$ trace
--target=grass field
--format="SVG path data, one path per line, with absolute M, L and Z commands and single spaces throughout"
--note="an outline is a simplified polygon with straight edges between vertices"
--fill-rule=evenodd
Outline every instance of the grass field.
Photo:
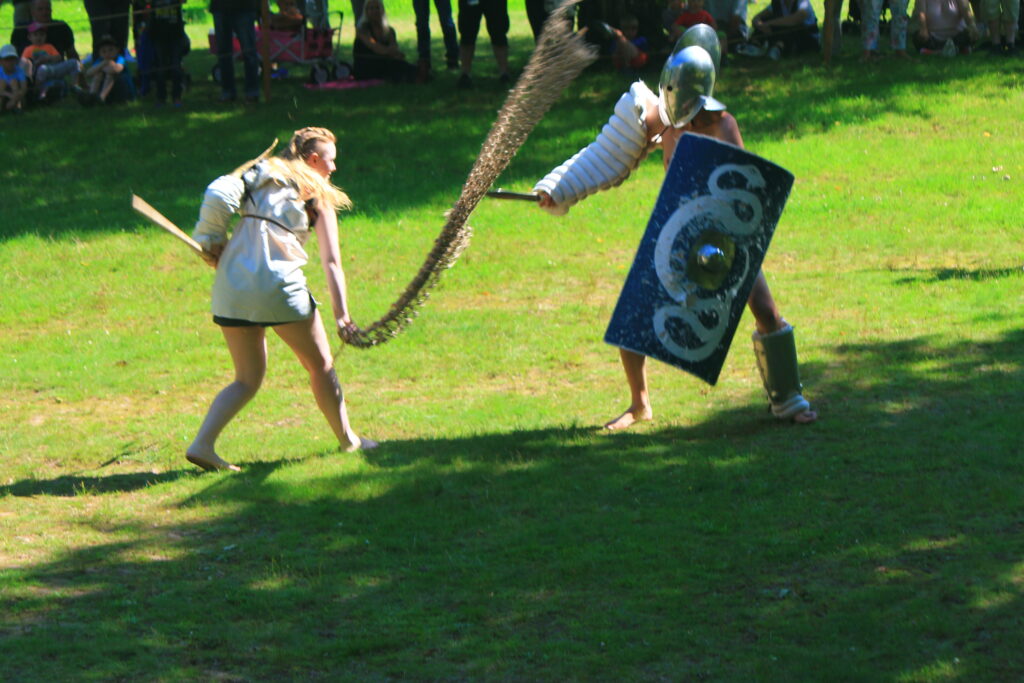
M 446 72 L 429 85 L 322 93 L 305 90 L 301 77 L 275 82 L 271 102 L 248 108 L 217 105 L 208 54 L 193 53 L 195 84 L 182 111 L 160 111 L 146 101 L 100 111 L 65 102 L 0 122 L 0 592 L 0 680 L 422 680 L 1007 681 L 1024 679 L 1024 472 L 1021 442 L 1024 281 L 1020 199 L 1024 170 L 1022 62 L 980 57 L 877 62 L 732 62 L 715 92 L 737 116 L 748 148 L 793 171 L 797 180 L 764 266 L 784 314 L 795 325 L 807 395 L 822 417 L 806 428 L 779 424 L 767 413 L 744 318 L 718 385 L 712 388 L 664 365 L 651 367 L 655 420 L 625 434 L 605 435 L 597 428 L 624 408 L 628 398 L 615 350 L 600 341 L 661 181 L 661 155 L 655 154 L 620 189 L 592 197 L 559 220 L 519 203 L 483 203 L 472 217 L 474 242 L 405 334 L 377 350 L 341 352 L 338 368 L 357 430 L 385 443 L 367 455 L 339 455 L 290 352 L 272 337 L 267 382 L 219 442 L 222 455 L 244 467 L 241 474 L 200 474 L 182 457 L 211 398 L 230 377 L 230 359 L 207 311 L 213 274 L 177 243 L 130 212 L 129 195 L 137 192 L 186 229 L 193 224 L 204 185 L 302 125 L 327 125 L 340 136 L 339 183 L 357 204 L 341 221 L 342 245 L 355 318 L 364 325 L 383 314 L 423 261 L 504 98 L 482 41 L 478 89 L 463 93 Z M 578 79 L 531 136 L 497 184 L 520 191 L 592 139 L 629 81 L 595 68 Z M 522 9 L 514 9 L 513 64 L 521 69 L 531 45 Z M 393 21 L 412 52 L 412 10 L 392 5 Z M 311 287 L 324 299 L 323 275 L 310 266 Z M 54 15 L 74 18 L 78 5 L 59 1 Z

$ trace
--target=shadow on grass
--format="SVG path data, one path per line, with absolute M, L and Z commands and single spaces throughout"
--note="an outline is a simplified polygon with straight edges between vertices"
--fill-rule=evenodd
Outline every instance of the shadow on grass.
M 506 92 L 494 83 L 494 65 L 483 60 L 477 70 L 480 87 L 466 92 L 454 88 L 455 74 L 445 74 L 424 86 L 391 86 L 339 92 L 309 91 L 299 79 L 275 83 L 273 100 L 256 108 L 226 107 L 216 102 L 216 86 L 200 78 L 188 95 L 186 112 L 153 110 L 147 101 L 103 110 L 104 136 L 94 134 L 100 112 L 82 112 L 71 101 L 36 111 L 19 121 L 19 135 L 0 148 L 0 166 L 19 169 L 19 182 L 8 187 L 0 241 L 28 234 L 61 238 L 151 228 L 128 208 L 129 193 L 139 194 L 186 230 L 193 223 L 205 184 L 263 150 L 275 136 L 286 141 L 294 129 L 307 124 L 326 125 L 338 133 L 341 150 L 337 181 L 355 199 L 356 211 L 371 214 L 435 207 L 442 211 L 455 201 Z M 758 139 L 819 133 L 840 121 L 866 121 L 895 113 L 928 117 L 927 88 L 945 91 L 979 77 L 1010 68 L 1000 61 L 952 60 L 892 64 L 891 68 L 866 70 L 862 65 L 843 62 L 830 69 L 822 68 L 816 57 L 784 63 L 789 72 L 780 72 L 774 63 L 732 61 L 717 92 L 739 113 L 745 138 L 755 146 Z M 588 70 L 553 107 L 501 181 L 506 185 L 530 184 L 591 139 L 607 119 L 618 96 L 628 87 L 629 78 L 600 67 Z M 521 38 L 512 45 L 513 65 L 524 65 L 533 41 Z M 920 98 L 910 98 L 903 92 L 908 85 L 924 90 Z M 657 68 L 642 74 L 649 83 L 657 80 Z M 42 166 L 33 162 L 38 157 L 50 160 Z
M 1010 268 L 989 269 L 983 268 L 974 269 L 956 268 L 938 268 L 921 271 L 914 270 L 907 277 L 899 278 L 895 282 L 902 285 L 915 285 L 927 282 L 937 282 L 951 280 L 985 281 L 989 280 L 1020 276 L 1024 273 L 1024 267 L 1012 267 Z
M 990 342 L 938 347 L 927 339 L 839 346 L 833 363 L 807 366 L 807 384 L 825 414 L 819 423 L 805 428 L 783 426 L 743 404 L 699 424 L 608 436 L 576 428 L 394 442 L 367 457 L 368 468 L 345 474 L 280 467 L 282 462 L 254 463 L 242 475 L 210 477 L 210 486 L 178 503 L 202 520 L 145 525 L 101 515 L 75 520 L 105 533 L 130 531 L 131 540 L 68 550 L 52 560 L 10 569 L 0 581 L 0 656 L 16 679 L 66 678 L 87 670 L 92 678 L 348 679 L 657 680 L 1010 680 L 1024 675 L 1019 562 L 1024 551 L 1020 435 L 1023 331 Z

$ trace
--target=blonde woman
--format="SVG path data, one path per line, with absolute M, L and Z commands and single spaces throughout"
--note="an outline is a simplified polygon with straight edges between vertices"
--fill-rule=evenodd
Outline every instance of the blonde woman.
M 239 176 L 222 176 L 209 185 L 193 235 L 217 270 L 212 297 L 213 321 L 221 327 L 234 365 L 235 379 L 216 396 L 186 456 L 189 461 L 206 470 L 240 469 L 218 457 L 214 445 L 222 430 L 257 392 L 267 369 L 266 328 L 270 327 L 295 353 L 309 374 L 315 400 L 345 452 L 376 447 L 378 443 L 358 436 L 351 427 L 320 311 L 308 290 L 302 269 L 309 259 L 303 247 L 311 231 L 315 231 L 329 291 L 336 331 L 343 336 L 353 330 L 340 256 L 336 211 L 352 206 L 348 197 L 328 180 L 335 169 L 336 138 L 327 128 L 304 128 L 295 133 L 283 154 L 260 162 Z M 228 239 L 228 229 L 236 213 L 242 217 Z
M 360 80 L 371 79 L 384 79 L 389 81 L 410 83 L 416 80 L 417 68 L 405 60 L 405 55 L 399 47 L 395 30 L 389 25 L 382 0 L 366 0 L 363 9 L 363 13 L 357 25 L 356 35 L 353 47 L 353 70 L 355 78 Z

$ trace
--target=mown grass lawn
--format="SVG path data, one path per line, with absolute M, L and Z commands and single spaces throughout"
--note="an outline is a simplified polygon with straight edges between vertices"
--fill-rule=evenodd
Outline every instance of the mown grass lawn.
M 651 367 L 656 420 L 625 434 L 603 435 L 598 426 L 624 409 L 628 398 L 615 350 L 600 341 L 663 175 L 657 153 L 618 190 L 593 197 L 558 220 L 520 203 L 483 203 L 471 218 L 475 240 L 405 334 L 378 350 L 341 352 L 339 370 L 357 429 L 386 443 L 368 455 L 339 455 L 290 352 L 273 337 L 268 382 L 221 439 L 221 452 L 244 467 L 242 474 L 199 474 L 182 456 L 209 402 L 230 376 L 229 357 L 207 311 L 212 274 L 177 243 L 130 212 L 133 191 L 189 229 L 206 183 L 303 125 L 327 125 L 340 135 L 339 182 L 357 205 L 342 221 L 342 245 L 356 320 L 365 324 L 382 315 L 423 261 L 502 101 L 483 38 L 476 91 L 456 91 L 452 73 L 419 87 L 312 93 L 299 77 L 275 82 L 272 101 L 255 108 L 222 107 L 199 49 L 185 111 L 157 111 L 147 101 L 105 110 L 81 110 L 72 101 L 0 121 L 0 436 L 0 680 L 763 680 L 1008 681 L 1023 678 L 1024 520 L 1021 209 L 1024 149 L 1021 63 L 978 57 L 861 64 L 850 56 L 825 69 L 815 61 L 729 63 L 715 93 L 737 116 L 748 148 L 791 170 L 797 180 L 764 266 L 785 315 L 796 327 L 806 390 L 822 417 L 807 428 L 778 424 L 768 415 L 748 338 L 753 323 L 745 316 L 718 385 L 712 388 L 663 365 Z M 535 131 L 498 183 L 520 191 L 593 138 L 628 81 L 599 67 L 582 75 Z M 523 66 L 531 43 L 521 8 L 515 7 L 512 63 Z M 412 9 L 388 7 L 411 53 Z M 313 291 L 324 293 L 323 277 L 310 266 Z

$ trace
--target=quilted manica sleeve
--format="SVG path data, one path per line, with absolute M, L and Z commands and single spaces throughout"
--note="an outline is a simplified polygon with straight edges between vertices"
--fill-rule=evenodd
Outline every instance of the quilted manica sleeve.
M 534 192 L 545 192 L 554 200 L 555 206 L 546 208 L 551 214 L 564 215 L 572 205 L 592 194 L 621 184 L 646 156 L 651 147 L 645 122 L 646 110 L 657 98 L 643 82 L 638 81 L 618 100 L 613 114 L 595 141 L 549 173 L 535 185 Z
M 206 189 L 197 222 L 192 235 L 195 240 L 206 249 L 214 245 L 224 245 L 228 240 L 228 233 L 233 217 L 239 211 L 244 191 L 243 180 L 227 174 L 216 179 Z

